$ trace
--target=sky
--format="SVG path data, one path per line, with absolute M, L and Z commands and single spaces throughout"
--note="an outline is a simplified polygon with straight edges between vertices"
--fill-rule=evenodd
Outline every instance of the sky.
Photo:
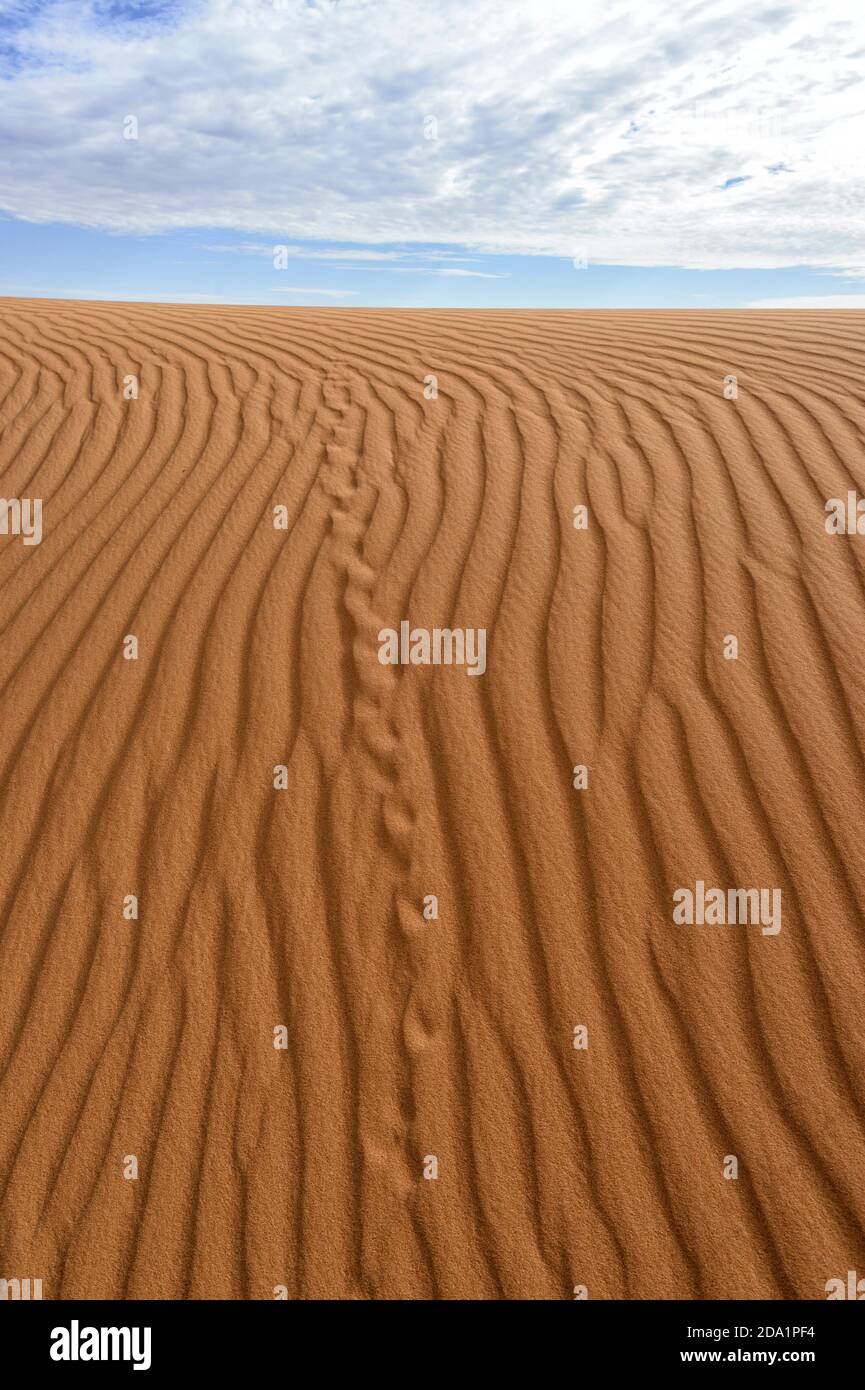
M 865 307 L 865 6 L 861 0 L 822 0 L 818 3 L 658 0 L 315 0 L 0 0 L 0 295 L 180 302 L 432 307 Z

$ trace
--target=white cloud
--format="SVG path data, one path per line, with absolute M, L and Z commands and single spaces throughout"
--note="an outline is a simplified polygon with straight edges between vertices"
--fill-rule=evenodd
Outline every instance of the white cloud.
M 744 307 L 752 309 L 848 309 L 865 310 L 865 295 L 839 295 L 793 297 L 787 298 L 770 298 L 753 301 Z
M 7 294 L 14 297 L 48 297 L 68 299 L 170 303 L 235 304 L 272 304 L 270 296 L 280 292 L 342 298 L 357 295 L 355 290 L 288 286 L 237 295 L 218 294 L 195 291 L 181 291 L 130 289 L 114 289 L 23 285 L 11 282 L 0 283 L 0 295 Z
M 185 227 L 222 227 L 253 235 L 377 244 L 418 242 L 465 245 L 482 251 L 539 252 L 604 262 L 707 268 L 806 264 L 861 273 L 865 267 L 862 78 L 865 44 L 862 0 L 655 0 L 534 0 L 527 6 L 491 0 L 316 0 L 189 0 L 143 7 L 163 20 L 123 18 L 124 5 L 88 0 L 47 0 L 42 6 L 7 5 L 0 58 L 6 64 L 0 124 L 0 208 L 22 219 L 69 222 L 141 233 Z M 133 114 L 139 121 L 139 140 L 122 139 L 123 120 Z
M 222 294 L 212 294 L 195 291 L 172 291 L 119 288 L 108 290 L 101 288 L 83 288 L 79 286 L 36 286 L 7 282 L 0 285 L 0 295 L 8 295 L 12 297 L 43 297 L 76 300 L 120 302 L 129 301 L 134 302 L 223 304 L 228 303 L 244 304 L 249 303 L 270 304 L 270 300 L 259 295 L 252 297 L 228 297 Z
M 249 255 L 275 258 L 278 251 L 285 258 L 334 262 L 357 262 L 362 263 L 352 268 L 367 269 L 367 263 L 374 264 L 397 261 L 413 261 L 419 264 L 397 268 L 408 273 L 422 271 L 422 263 L 446 261 L 453 262 L 465 262 L 475 259 L 443 251 L 426 251 L 420 252 L 391 250 L 387 251 L 368 249 L 318 249 L 306 246 L 280 243 L 231 243 L 227 244 L 203 244 L 201 249 L 212 253 Z M 482 273 L 454 269 L 434 272 L 444 274 L 478 274 Z
M 298 286 L 278 286 L 271 292 L 280 292 L 339 298 L 350 297 L 356 295 L 357 291 L 347 289 L 317 288 Z
M 486 272 L 456 268 L 430 268 L 419 266 L 386 266 L 377 268 L 384 272 L 392 274 L 403 274 L 428 276 L 497 279 L 510 278 L 510 272 Z M 368 268 L 355 265 L 339 265 L 338 269 L 349 270 L 358 270 Z
M 203 244 L 202 249 L 210 252 L 272 257 L 279 251 L 287 257 L 300 260 L 381 262 L 407 259 L 406 252 L 390 251 L 379 251 L 368 249 L 316 249 L 304 246 L 275 243 L 235 243 L 233 244 Z

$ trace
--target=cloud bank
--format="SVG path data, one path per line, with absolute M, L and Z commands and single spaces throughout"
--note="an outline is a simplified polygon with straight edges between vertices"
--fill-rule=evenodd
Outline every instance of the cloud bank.
M 190 227 L 222 228 L 285 239 L 458 245 L 484 252 L 541 253 L 619 264 L 712 268 L 808 265 L 864 273 L 863 188 L 865 25 L 860 0 L 731 2 L 532 0 L 532 5 L 476 0 L 214 0 L 210 3 L 29 0 L 0 8 L 0 209 L 15 217 L 143 234 Z

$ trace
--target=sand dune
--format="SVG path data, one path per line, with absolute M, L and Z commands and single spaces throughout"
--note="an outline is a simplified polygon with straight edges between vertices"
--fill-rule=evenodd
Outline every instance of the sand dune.
M 798 1297 L 824 1298 L 827 1279 L 865 1268 L 863 1003 L 865 995 L 865 537 L 827 534 L 825 501 L 864 489 L 865 313 L 405 312 L 148 306 L 0 300 L 0 460 L 5 499 L 42 499 L 42 540 L 0 534 L 0 873 L 0 1276 L 39 1277 L 49 1297 L 289 1298 L 574 1298 Z M 780 889 L 783 925 L 674 923 L 675 890 Z M 381 664 L 380 632 L 484 629 L 487 667 Z

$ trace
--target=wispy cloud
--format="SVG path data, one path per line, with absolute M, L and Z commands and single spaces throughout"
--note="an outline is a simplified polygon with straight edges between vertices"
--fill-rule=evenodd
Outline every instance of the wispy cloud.
M 397 261 L 401 262 L 410 261 L 421 263 L 442 261 L 471 262 L 474 258 L 443 251 L 377 250 L 370 248 L 325 249 L 280 243 L 247 242 L 243 243 L 214 244 L 204 243 L 201 249 L 212 253 L 249 255 L 275 258 L 278 252 L 282 257 L 300 260 L 335 262 L 345 262 L 354 261 L 374 264 Z
M 195 291 L 179 291 L 119 288 L 106 288 L 30 285 L 7 282 L 0 284 L 0 295 L 47 297 L 94 300 L 173 303 L 270 303 L 272 295 L 280 293 L 319 296 L 338 299 L 356 296 L 357 291 L 351 289 L 298 286 L 279 286 L 239 296 Z
M 486 272 L 449 267 L 445 268 L 432 268 L 420 266 L 382 266 L 376 268 L 384 273 L 429 276 L 470 278 L 487 279 L 505 279 L 510 278 L 510 272 Z M 358 270 L 367 268 L 354 265 L 341 265 L 336 268 L 347 270 Z
M 25 285 L 0 282 L 0 295 L 8 295 L 16 297 L 42 297 L 117 302 L 196 303 L 220 304 L 230 302 L 244 303 L 250 300 L 231 296 L 193 291 L 171 291 L 114 287 L 108 290 L 100 287 Z
M 837 295 L 789 297 L 785 298 L 769 298 L 752 301 L 746 307 L 753 309 L 848 309 L 865 310 L 865 295 L 849 295 L 839 294 Z
M 238 254 L 273 258 L 278 252 L 286 257 L 299 260 L 338 261 L 356 260 L 366 262 L 379 262 L 405 258 L 404 253 L 392 251 L 378 251 L 371 249 L 353 249 L 339 250 L 310 248 L 302 246 L 273 243 L 250 242 L 231 244 L 203 244 L 201 249 L 210 252 L 224 254 Z
M 718 0 L 683 8 L 680 1 L 537 0 L 529 7 L 497 0 L 440 0 L 432 7 L 401 0 L 284 0 L 194 0 L 136 5 L 87 0 L 46 0 L 7 7 L 3 29 L 0 207 L 16 217 L 141 233 L 216 226 L 261 238 L 377 245 L 458 245 L 482 252 L 583 254 L 593 263 L 719 268 L 808 265 L 861 271 L 865 264 L 861 0 L 828 0 L 819 6 L 784 0 Z M 305 258 L 400 266 L 398 254 L 353 251 Z
M 354 296 L 358 293 L 354 290 L 339 288 L 323 288 L 299 286 L 277 286 L 270 292 L 277 293 L 281 292 L 335 298 L 339 299 Z

